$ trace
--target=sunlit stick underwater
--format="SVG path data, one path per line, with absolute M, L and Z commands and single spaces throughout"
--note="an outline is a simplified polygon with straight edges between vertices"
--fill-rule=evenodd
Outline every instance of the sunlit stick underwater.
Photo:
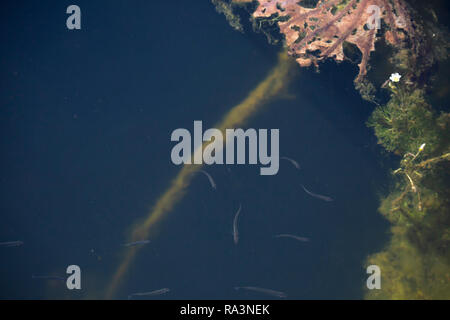
M 266 103 L 277 96 L 287 85 L 297 69 L 297 67 L 291 58 L 287 56 L 285 52 L 279 52 L 277 65 L 270 72 L 264 80 L 257 85 L 241 103 L 235 106 L 227 113 L 219 124 L 215 126 L 223 133 L 228 129 L 234 128 L 245 123 L 254 114 Z M 169 187 L 156 202 L 152 210 L 148 213 L 147 217 L 134 228 L 130 237 L 129 242 L 133 242 L 149 238 L 151 228 L 167 213 L 171 211 L 174 207 L 182 198 L 193 177 L 193 174 L 201 169 L 203 165 L 184 165 L 180 172 L 172 181 Z M 113 298 L 119 286 L 122 278 L 127 271 L 138 251 L 139 247 L 134 247 L 127 252 L 122 262 L 118 267 L 106 292 L 106 298 Z M 193 157 L 197 154 L 203 152 L 203 148 L 210 142 L 206 142 L 194 152 Z

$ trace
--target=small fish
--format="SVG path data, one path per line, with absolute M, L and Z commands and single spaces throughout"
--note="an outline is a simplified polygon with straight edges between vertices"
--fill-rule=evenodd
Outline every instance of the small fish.
M 0 242 L 0 247 L 17 247 L 22 245 L 25 243 L 22 241 L 10 241 L 8 242 Z
M 270 289 L 255 287 L 248 286 L 246 287 L 235 287 L 235 290 L 239 290 L 241 289 L 258 292 L 261 293 L 268 295 L 273 296 L 280 298 L 285 298 L 288 296 L 283 292 L 277 291 Z
M 170 291 L 170 289 L 168 288 L 163 288 L 161 289 L 156 290 L 149 292 L 143 292 L 133 293 L 129 295 L 128 296 L 128 300 L 132 299 L 135 296 L 155 296 L 164 294 Z
M 138 241 L 122 244 L 122 246 L 127 247 L 131 247 L 139 245 L 142 245 L 150 243 L 150 240 L 142 240 Z
M 212 188 L 215 190 L 217 189 L 216 185 L 213 179 L 210 174 L 203 170 L 199 170 L 199 172 L 203 173 L 208 179 L 210 183 Z
M 301 185 L 305 192 L 311 196 L 327 202 L 331 202 L 335 200 L 327 196 L 316 194 L 307 190 L 303 185 Z
M 294 165 L 296 169 L 300 170 L 300 166 L 298 162 L 290 158 L 286 157 L 280 157 L 280 159 L 282 159 L 286 160 L 290 162 Z
M 242 208 L 241 203 L 239 207 L 239 208 L 235 215 L 233 222 L 233 239 L 235 244 L 237 244 L 239 240 L 238 223 L 238 218 Z
M 280 234 L 273 237 L 278 238 L 291 238 L 300 241 L 305 242 L 309 242 L 310 240 L 309 238 L 303 237 L 298 236 L 289 234 Z
M 32 275 L 32 279 L 35 279 L 50 280 L 65 281 L 65 278 L 61 277 L 61 276 L 45 275 Z

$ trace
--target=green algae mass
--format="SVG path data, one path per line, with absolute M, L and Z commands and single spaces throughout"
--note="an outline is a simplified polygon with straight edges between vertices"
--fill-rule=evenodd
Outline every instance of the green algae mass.
M 433 251 L 426 251 L 430 248 L 421 248 L 416 245 L 405 232 L 408 232 L 409 228 L 393 227 L 392 230 L 393 235 L 390 243 L 384 251 L 373 255 L 368 260 L 368 264 L 375 264 L 379 266 L 381 270 L 381 290 L 371 290 L 367 292 L 366 299 L 449 299 L 450 283 L 449 263 L 448 259 L 443 258 L 441 254 Z

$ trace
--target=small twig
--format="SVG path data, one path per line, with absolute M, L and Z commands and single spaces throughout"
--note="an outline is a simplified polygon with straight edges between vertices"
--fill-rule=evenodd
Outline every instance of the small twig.
M 417 192 L 417 189 L 413 181 L 409 175 L 407 175 L 409 174 L 405 172 L 405 174 L 408 178 L 410 182 L 412 191 L 415 193 Z
M 418 206 L 418 210 L 421 211 L 422 211 L 422 204 L 421 199 L 420 192 L 418 192 L 418 202 L 419 200 Z
M 450 153 L 446 153 L 448 154 L 441 155 L 441 156 L 429 159 L 418 164 L 418 167 L 422 168 L 427 166 L 428 164 L 439 161 L 448 159 L 449 157 L 450 159 Z

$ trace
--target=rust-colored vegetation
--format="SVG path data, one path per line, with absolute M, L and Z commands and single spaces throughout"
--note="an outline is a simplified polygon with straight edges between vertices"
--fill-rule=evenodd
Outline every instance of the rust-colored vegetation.
M 356 81 L 360 81 L 366 74 L 371 51 L 375 51 L 375 42 L 382 37 L 390 44 L 394 46 L 402 46 L 408 38 L 413 36 L 413 29 L 410 17 L 402 0 L 268 0 L 259 0 L 256 9 L 253 13 L 253 17 L 256 21 L 263 19 L 271 19 L 275 21 L 284 37 L 290 53 L 301 66 L 317 65 L 319 61 L 329 58 L 339 61 L 345 60 L 344 46 L 350 44 L 356 46 L 361 53 L 361 60 L 359 64 L 359 74 Z M 381 22 L 380 28 L 373 28 L 377 11 Z M 234 0 L 236 4 L 250 1 Z

